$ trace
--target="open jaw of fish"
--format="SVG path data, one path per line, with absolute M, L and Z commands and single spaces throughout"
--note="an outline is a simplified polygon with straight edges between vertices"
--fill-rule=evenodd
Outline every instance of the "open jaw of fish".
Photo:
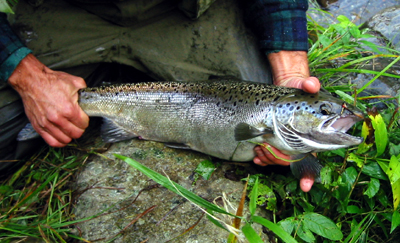
M 335 143 L 342 146 L 342 147 L 356 145 L 360 144 L 364 139 L 361 137 L 353 136 L 347 133 L 347 132 L 356 122 L 361 121 L 364 117 L 357 115 L 336 115 L 321 124 L 321 129 L 320 127 L 321 132 L 324 131 L 323 133 L 327 135 L 336 135 L 334 140 L 329 137 L 327 138 L 329 143 Z
M 339 114 L 335 113 L 329 115 L 325 115 L 317 119 L 312 114 L 303 112 L 309 118 L 306 122 L 303 116 L 296 116 L 295 114 L 290 118 L 288 123 L 284 124 L 278 121 L 275 121 L 275 130 L 276 132 L 286 144 L 280 149 L 289 154 L 305 153 L 314 152 L 319 152 L 338 149 L 360 144 L 363 140 L 363 138 L 348 134 L 347 131 L 357 122 L 363 120 L 363 114 L 359 111 L 352 111 Z M 311 120 L 312 125 L 306 123 Z

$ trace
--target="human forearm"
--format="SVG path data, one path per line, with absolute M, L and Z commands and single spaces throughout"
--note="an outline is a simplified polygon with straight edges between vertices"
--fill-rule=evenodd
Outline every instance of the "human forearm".
M 19 93 L 24 104 L 25 112 L 35 130 L 40 134 L 49 145 L 56 147 L 64 146 L 73 139 L 81 136 L 88 124 L 88 117 L 78 105 L 78 90 L 87 87 L 83 79 L 63 72 L 54 71 L 50 69 L 43 64 L 30 53 L 21 61 L 8 79 L 9 84 Z

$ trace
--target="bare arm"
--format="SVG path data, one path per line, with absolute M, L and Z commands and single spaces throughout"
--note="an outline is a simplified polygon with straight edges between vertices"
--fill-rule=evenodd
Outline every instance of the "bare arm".
M 34 128 L 50 146 L 57 147 L 62 147 L 69 143 L 72 139 L 80 137 L 88 125 L 89 118 L 78 105 L 78 90 L 86 87 L 85 81 L 81 78 L 62 72 L 54 71 L 48 68 L 31 54 L 29 54 L 21 61 L 8 80 L 9 83 L 20 95 L 24 104 L 25 112 L 27 116 Z

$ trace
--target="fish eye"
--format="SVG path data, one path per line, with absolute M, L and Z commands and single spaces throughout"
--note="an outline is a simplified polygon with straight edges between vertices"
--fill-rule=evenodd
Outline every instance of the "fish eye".
M 324 104 L 323 103 L 320 107 L 320 110 L 321 114 L 326 115 L 327 115 L 331 114 L 330 107 L 328 105 Z

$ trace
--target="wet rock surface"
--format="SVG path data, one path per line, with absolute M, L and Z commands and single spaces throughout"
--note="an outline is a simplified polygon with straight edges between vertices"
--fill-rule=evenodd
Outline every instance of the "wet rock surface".
M 110 213 L 77 225 L 76 233 L 81 232 L 83 238 L 91 241 L 100 239 L 104 242 L 118 235 L 114 242 L 206 242 L 226 242 L 229 233 L 211 223 L 205 216 L 201 210 L 180 196 L 173 193 L 163 187 L 159 187 L 156 183 L 124 162 L 116 159 L 113 154 L 121 154 L 132 158 L 144 165 L 162 174 L 166 174 L 174 181 L 207 200 L 212 201 L 226 193 L 226 197 L 231 204 L 237 207 L 244 186 L 244 182 L 225 179 L 224 173 L 232 169 L 232 164 L 224 163 L 217 169 L 208 181 L 200 178 L 194 183 L 194 171 L 199 162 L 210 158 L 203 154 L 191 151 L 167 148 L 161 143 L 139 140 L 130 141 L 113 144 L 109 150 L 103 154 L 110 160 L 99 156 L 92 157 L 78 176 L 75 185 L 77 191 L 84 192 L 77 197 L 75 214 L 79 219 L 105 212 Z M 266 212 L 259 212 L 260 216 L 266 217 Z M 222 199 L 215 200 L 222 205 Z M 261 226 L 256 231 L 262 232 Z M 266 243 L 266 236 L 262 234 Z

